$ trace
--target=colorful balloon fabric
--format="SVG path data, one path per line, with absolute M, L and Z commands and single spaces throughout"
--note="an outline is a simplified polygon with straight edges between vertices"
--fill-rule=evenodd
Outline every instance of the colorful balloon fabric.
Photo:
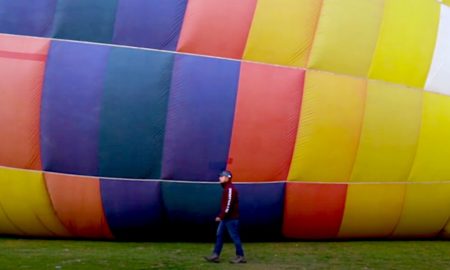
M 242 238 L 259 240 L 284 239 L 414 238 L 450 238 L 450 9 L 447 0 L 144 0 L 0 0 L 0 234 L 21 236 L 149 240 L 156 239 L 209 239 L 213 237 L 221 193 L 216 177 L 222 169 L 232 170 L 240 197 Z

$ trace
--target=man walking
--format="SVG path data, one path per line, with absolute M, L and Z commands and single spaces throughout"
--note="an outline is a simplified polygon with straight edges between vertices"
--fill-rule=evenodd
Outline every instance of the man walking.
M 218 263 L 220 258 L 220 254 L 223 246 L 223 237 L 226 229 L 234 243 L 236 250 L 236 257 L 229 262 L 232 263 L 246 263 L 246 261 L 239 234 L 239 204 L 238 193 L 233 184 L 232 183 L 232 176 L 231 171 L 225 171 L 220 172 L 219 179 L 223 189 L 221 204 L 221 209 L 219 214 L 215 219 L 219 224 L 217 230 L 217 236 L 215 246 L 212 255 L 204 258 L 208 261 Z

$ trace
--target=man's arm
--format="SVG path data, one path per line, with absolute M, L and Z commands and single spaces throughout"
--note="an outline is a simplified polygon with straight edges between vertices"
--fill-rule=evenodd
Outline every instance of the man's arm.
M 233 198 L 233 194 L 232 189 L 233 188 L 229 187 L 225 189 L 222 197 L 221 206 L 221 210 L 219 215 L 216 219 L 216 221 L 218 221 L 223 220 L 230 211 L 231 209 L 231 205 Z

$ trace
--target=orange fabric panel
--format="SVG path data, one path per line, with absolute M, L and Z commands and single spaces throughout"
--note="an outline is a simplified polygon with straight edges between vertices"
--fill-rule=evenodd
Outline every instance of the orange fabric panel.
M 103 209 L 100 190 L 100 183 L 98 178 L 92 178 L 69 175 L 46 173 L 44 175 L 47 187 L 53 206 L 58 217 L 68 230 L 74 235 L 79 237 L 98 238 L 112 238 L 112 234 L 106 220 Z
M 283 231 L 283 235 L 290 238 L 309 239 L 326 239 L 335 238 L 339 231 L 343 215 L 345 204 L 347 188 L 347 184 L 325 184 L 297 183 L 288 183 L 286 185 L 286 190 L 284 210 Z
M 190 0 L 188 3 L 182 28 L 178 44 L 177 51 L 241 59 L 245 47 L 256 4 L 256 0 L 210 0 L 206 1 L 200 0 Z
M 287 178 L 296 137 L 303 88 L 304 70 L 257 64 L 243 62 L 241 68 L 239 86 L 230 148 L 228 169 L 232 171 L 235 181 L 260 181 L 283 180 Z
M 0 87 L 0 165 L 29 169 L 41 169 L 39 132 L 40 120 L 40 110 L 41 94 L 45 68 L 45 63 L 50 41 L 47 39 L 40 39 L 16 36 L 0 35 L 0 72 L 1 76 Z

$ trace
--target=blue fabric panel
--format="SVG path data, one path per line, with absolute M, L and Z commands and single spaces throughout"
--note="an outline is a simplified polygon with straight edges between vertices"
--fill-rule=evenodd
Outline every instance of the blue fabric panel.
M 140 239 L 157 238 L 161 233 L 161 227 L 163 220 L 163 216 L 160 192 L 160 183 L 157 181 L 142 181 L 120 180 L 101 179 L 101 193 L 104 210 L 109 226 L 115 237 L 122 239 Z
M 37 1 L 23 0 L 0 0 L 0 32 L 5 33 L 46 37 L 50 35 L 51 28 L 57 0 L 41 0 Z
M 242 238 L 247 239 L 270 240 L 280 238 L 281 236 L 281 231 L 283 214 L 285 187 L 284 181 L 279 183 L 258 183 L 244 184 L 234 183 L 239 193 L 239 199 L 240 219 Z
M 235 107 L 235 103 L 239 74 L 240 62 L 186 55 L 176 55 L 175 60 L 169 103 L 166 128 L 163 161 L 163 170 L 162 175 L 164 179 L 202 180 L 211 181 L 216 181 L 220 171 L 226 167 Z
M 161 185 L 162 198 L 169 223 L 167 228 L 171 231 L 171 236 L 175 239 L 188 239 L 192 238 L 198 240 L 203 238 L 214 239 L 216 224 L 214 220 L 220 210 L 220 205 L 222 193 L 222 187 L 218 184 L 196 183 L 162 182 Z
M 124 48 L 112 48 L 107 71 L 101 112 L 100 131 L 100 175 L 111 177 L 156 179 L 161 177 L 161 170 L 162 156 L 167 109 L 174 55 L 170 53 L 166 53 Z
M 119 0 L 115 26 L 113 43 L 134 46 L 170 50 L 175 50 L 176 48 L 184 17 L 187 0 Z
M 114 30 L 114 26 L 117 4 L 117 0 L 58 0 L 53 27 L 53 37 L 57 38 L 87 41 L 111 43 Z
M 43 169 L 49 171 L 88 175 L 98 175 L 98 142 L 99 116 L 104 77 L 110 47 L 66 42 L 52 41 L 47 62 L 41 109 L 41 149 Z

